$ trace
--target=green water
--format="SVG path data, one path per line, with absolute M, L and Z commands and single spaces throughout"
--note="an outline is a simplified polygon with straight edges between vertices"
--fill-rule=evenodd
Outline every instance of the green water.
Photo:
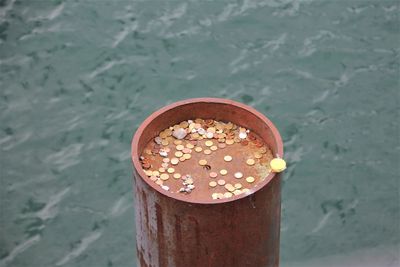
M 79 266 L 86 267 L 135 266 L 135 246 L 134 213 L 131 182 L 130 141 L 136 127 L 154 110 L 180 99 L 205 96 L 229 98 L 251 105 L 269 117 L 281 132 L 285 145 L 285 154 L 289 167 L 285 174 L 282 195 L 281 266 L 397 266 L 400 240 L 399 209 L 399 8 L 399 1 L 338 0 L 194 1 L 175 0 L 111 1 L 44 1 L 0 0 L 0 142 L 1 193 L 0 266 L 25 267 Z

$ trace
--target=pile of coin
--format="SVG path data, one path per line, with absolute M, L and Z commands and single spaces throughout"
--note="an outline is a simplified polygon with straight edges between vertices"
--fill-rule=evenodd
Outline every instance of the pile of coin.
M 211 119 L 198 119 L 183 121 L 160 132 L 145 148 L 140 158 L 144 170 L 149 179 L 165 190 L 174 193 L 192 194 L 195 190 L 209 190 L 211 199 L 218 199 L 229 198 L 233 196 L 251 192 L 249 187 L 253 188 L 256 181 L 266 177 L 270 171 L 269 162 L 273 157 L 271 152 L 262 139 L 248 129 L 239 126 L 231 122 L 224 122 Z M 192 171 L 192 173 L 182 173 L 181 164 L 186 161 L 193 161 L 194 157 L 196 161 L 184 169 Z M 228 170 L 241 167 L 240 171 L 229 172 Z M 235 182 L 227 182 L 227 178 L 235 180 Z M 221 157 L 221 150 L 227 151 Z M 203 185 L 200 189 L 196 184 Z M 247 174 L 242 171 L 247 169 Z M 216 158 L 218 154 L 221 158 Z

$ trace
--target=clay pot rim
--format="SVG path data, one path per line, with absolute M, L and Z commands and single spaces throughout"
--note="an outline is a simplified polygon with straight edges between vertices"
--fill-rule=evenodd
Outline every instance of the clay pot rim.
M 261 182 L 259 183 L 257 187 L 252 189 L 250 194 L 245 194 L 235 195 L 229 198 L 213 200 L 213 199 L 202 201 L 188 200 L 181 194 L 172 194 L 162 188 L 154 183 L 145 178 L 148 177 L 143 170 L 139 161 L 139 152 L 138 150 L 139 140 L 145 129 L 155 118 L 169 110 L 174 109 L 180 106 L 202 102 L 206 103 L 225 104 L 231 105 L 247 111 L 254 114 L 270 128 L 273 136 L 277 144 L 277 155 L 283 158 L 283 144 L 279 132 L 275 126 L 266 116 L 249 106 L 232 100 L 219 98 L 190 98 L 192 99 L 187 99 L 170 104 L 154 112 L 144 120 L 135 133 L 131 143 L 131 158 L 136 171 L 146 184 L 153 188 L 155 190 L 163 195 L 183 202 L 195 204 L 218 204 L 230 202 L 238 200 L 252 195 L 266 186 L 278 174 L 272 172 Z

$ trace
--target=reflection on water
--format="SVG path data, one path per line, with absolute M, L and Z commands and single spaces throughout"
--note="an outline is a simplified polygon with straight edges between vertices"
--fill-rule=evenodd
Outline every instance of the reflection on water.
M 282 213 L 281 257 L 283 266 L 397 266 L 399 262 L 399 193 L 398 188 L 399 126 L 396 110 L 398 103 L 398 17 L 399 7 L 397 1 L 386 0 L 346 1 L 289 0 L 275 1 L 96 1 L 36 1 L 2 0 L 0 4 L 0 115 L 1 211 L 0 266 L 134 266 L 135 256 L 134 208 L 131 187 L 130 141 L 134 131 L 144 118 L 157 108 L 183 98 L 206 96 L 230 98 L 251 105 L 271 118 L 282 133 L 288 165 L 284 178 Z

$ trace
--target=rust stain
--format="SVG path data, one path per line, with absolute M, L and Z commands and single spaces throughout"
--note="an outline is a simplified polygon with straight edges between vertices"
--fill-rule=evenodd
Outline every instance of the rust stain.
M 157 229 L 158 255 L 158 261 L 159 267 L 166 267 L 167 263 L 166 258 L 168 257 L 168 253 L 166 249 L 165 239 L 164 226 L 162 212 L 162 207 L 158 204 L 156 202 L 155 207 L 156 211 Z

